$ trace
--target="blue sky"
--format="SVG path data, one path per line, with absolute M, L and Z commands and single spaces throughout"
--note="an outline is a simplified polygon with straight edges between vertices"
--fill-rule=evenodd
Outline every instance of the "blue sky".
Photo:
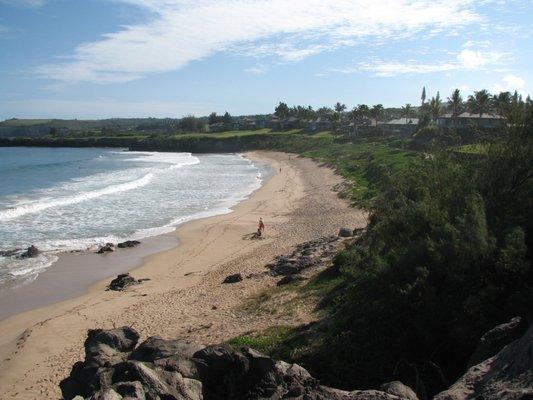
M 351 107 L 360 103 L 399 106 L 407 103 L 418 104 L 422 86 L 426 86 L 429 97 L 439 91 L 445 99 L 455 87 L 461 88 L 464 97 L 484 87 L 492 92 L 517 89 L 525 95 L 533 92 L 533 46 L 530 33 L 533 27 L 533 0 L 155 0 L 0 0 L 0 118 L 51 118 L 178 117 L 188 114 L 205 115 L 212 111 L 236 114 L 268 113 L 279 101 L 316 107 L 341 102 Z

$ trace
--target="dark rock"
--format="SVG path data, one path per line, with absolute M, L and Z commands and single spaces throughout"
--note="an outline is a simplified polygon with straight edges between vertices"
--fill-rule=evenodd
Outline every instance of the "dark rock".
M 322 386 L 303 368 L 296 364 L 289 364 L 281 361 L 275 362 L 269 357 L 247 347 L 237 349 L 228 345 L 216 345 L 197 350 L 198 346 L 172 340 L 166 340 L 156 337 L 149 338 L 134 350 L 139 335 L 130 328 L 107 330 L 91 330 L 85 343 L 86 357 L 85 362 L 76 362 L 69 377 L 60 382 L 60 386 L 65 400 L 71 400 L 75 398 L 112 400 L 119 399 L 137 399 L 154 400 L 158 399 L 207 400 L 229 399 L 237 400 L 284 399 L 315 400 L 401 400 L 396 396 L 378 391 L 362 391 L 348 392 Z
M 402 399 L 409 400 L 419 400 L 419 399 L 415 392 L 408 386 L 399 381 L 395 381 L 383 384 L 380 388 L 380 390 L 386 393 L 391 394 L 397 396 Z
M 509 344 L 494 356 L 471 368 L 454 384 L 447 390 L 435 396 L 433 400 L 520 400 L 533 399 L 533 323 L 523 337 Z
M 475 350 L 468 363 L 468 367 L 475 365 L 497 354 L 503 347 L 522 336 L 527 326 L 522 323 L 522 319 L 519 317 L 514 317 L 508 322 L 497 326 L 484 334 L 481 338 Z
M 243 279 L 242 275 L 239 273 L 235 274 L 233 274 L 228 276 L 224 279 L 223 283 L 229 284 L 234 283 L 241 282 Z
M 12 257 L 17 255 L 21 250 L 22 249 L 12 249 L 10 250 L 0 251 L 0 256 L 5 257 Z
M 134 247 L 140 244 L 140 242 L 136 240 L 130 240 L 120 243 L 118 243 L 117 247 L 120 248 L 129 248 Z
M 283 276 L 289 275 L 296 274 L 301 271 L 300 270 L 296 265 L 292 263 L 286 262 L 287 263 L 280 264 L 275 266 L 272 272 L 276 275 L 285 275 Z
M 116 392 L 123 397 L 127 397 L 132 399 L 136 399 L 145 400 L 145 393 L 141 383 L 138 381 L 131 382 L 121 382 L 116 385 Z
M 115 251 L 115 247 L 113 243 L 106 243 L 106 245 L 102 246 L 97 252 L 97 254 L 103 254 L 109 252 L 113 252 Z
M 176 356 L 180 358 L 192 358 L 194 353 L 202 349 L 200 345 L 192 344 L 177 340 L 168 340 L 155 336 L 149 338 L 139 345 L 133 352 L 129 358 L 133 360 L 153 362 L 159 359 L 167 358 L 172 356 Z
M 303 277 L 296 275 L 289 275 L 285 276 L 277 282 L 277 286 L 280 286 L 288 284 L 294 282 L 299 281 L 303 281 L 304 279 Z
M 108 287 L 108 290 L 120 291 L 125 289 L 125 288 L 129 286 L 138 284 L 139 282 L 129 275 L 129 273 L 124 273 L 126 274 L 119 274 L 116 278 L 112 280 Z
M 23 258 L 33 258 L 38 256 L 40 252 L 39 250 L 36 246 L 32 245 L 31 246 L 27 248 L 25 252 L 24 252 L 18 257 Z
M 349 237 L 353 236 L 353 230 L 346 228 L 340 228 L 338 235 L 340 237 Z

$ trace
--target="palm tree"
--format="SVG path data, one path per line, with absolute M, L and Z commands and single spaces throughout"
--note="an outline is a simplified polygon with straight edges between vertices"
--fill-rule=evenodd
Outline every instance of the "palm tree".
M 402 107 L 402 114 L 405 118 L 406 119 L 406 123 L 408 123 L 408 119 L 412 116 L 412 108 L 411 104 L 407 103 L 406 105 Z
M 370 115 L 370 108 L 365 104 L 359 104 L 357 107 L 359 114 L 361 118 L 368 118 Z
M 432 97 L 428 105 L 430 114 L 431 115 L 433 120 L 435 121 L 439 116 L 442 112 L 442 101 L 440 97 L 440 93 L 438 91 L 436 97 Z
M 483 89 L 484 90 L 474 92 L 474 95 L 470 95 L 467 102 L 468 109 L 471 114 L 479 114 L 480 118 L 485 112 L 485 114 L 490 112 L 492 103 L 490 94 L 487 90 Z
M 509 114 L 512 98 L 511 92 L 502 92 L 497 95 L 493 95 L 492 102 L 497 115 L 506 117 L 507 119 Z
M 370 115 L 377 121 L 379 121 L 383 115 L 384 109 L 384 108 L 382 104 L 376 104 L 378 105 L 374 105 L 370 111 Z
M 462 111 L 463 107 L 463 100 L 459 89 L 455 89 L 452 93 L 452 95 L 447 99 L 448 101 L 450 110 L 453 117 L 457 117 Z
M 456 124 L 458 115 L 462 113 L 463 107 L 463 100 L 459 89 L 455 89 L 447 100 L 448 102 L 448 106 L 450 110 L 452 115 L 452 120 L 455 127 Z
M 337 102 L 334 107 L 334 108 L 337 113 L 341 113 L 346 110 L 346 105 L 339 102 Z

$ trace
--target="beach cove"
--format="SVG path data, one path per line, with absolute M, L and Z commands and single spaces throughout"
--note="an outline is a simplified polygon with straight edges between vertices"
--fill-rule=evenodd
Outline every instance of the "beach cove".
M 276 173 L 246 200 L 233 207 L 233 213 L 187 222 L 171 234 L 180 242 L 179 246 L 147 257 L 139 268 L 131 272 L 134 277 L 151 279 L 124 292 L 104 291 L 110 279 L 106 279 L 91 286 L 88 293 L 72 299 L 10 317 L 0 323 L 0 397 L 8 399 L 60 398 L 58 382 L 67 375 L 73 363 L 82 358 L 83 350 L 82 343 L 88 329 L 128 325 L 134 327 L 144 337 L 155 335 L 170 338 L 180 338 L 204 344 L 220 342 L 252 329 L 265 328 L 279 322 L 273 317 L 241 315 L 235 308 L 250 296 L 275 285 L 276 280 L 265 273 L 265 265 L 278 255 L 288 251 L 298 243 L 336 233 L 341 226 L 365 226 L 365 213 L 349 207 L 346 201 L 339 199 L 330 188 L 342 179 L 329 169 L 318 167 L 313 161 L 282 153 L 257 152 L 245 155 L 254 162 L 268 162 Z M 263 217 L 266 225 L 266 234 L 263 240 L 249 240 L 244 237 L 254 231 L 259 217 Z M 297 311 L 290 319 L 282 322 L 294 325 L 309 322 L 309 313 Z M 248 278 L 235 285 L 221 285 L 226 276 L 237 272 Z

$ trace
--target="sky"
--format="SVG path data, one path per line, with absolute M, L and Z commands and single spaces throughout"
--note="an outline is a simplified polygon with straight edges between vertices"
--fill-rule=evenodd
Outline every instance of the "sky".
M 533 0 L 0 0 L 0 118 L 66 118 L 93 119 L 115 117 L 177 117 L 229 112 L 234 115 L 270 113 L 280 100 L 292 105 L 331 106 L 339 101 L 351 108 L 358 104 L 382 104 L 386 106 L 417 105 L 424 85 L 429 98 L 439 92 L 445 100 L 458 87 L 465 98 L 476 90 L 487 89 L 492 93 L 517 90 L 525 96 L 533 91 L 533 39 Z

